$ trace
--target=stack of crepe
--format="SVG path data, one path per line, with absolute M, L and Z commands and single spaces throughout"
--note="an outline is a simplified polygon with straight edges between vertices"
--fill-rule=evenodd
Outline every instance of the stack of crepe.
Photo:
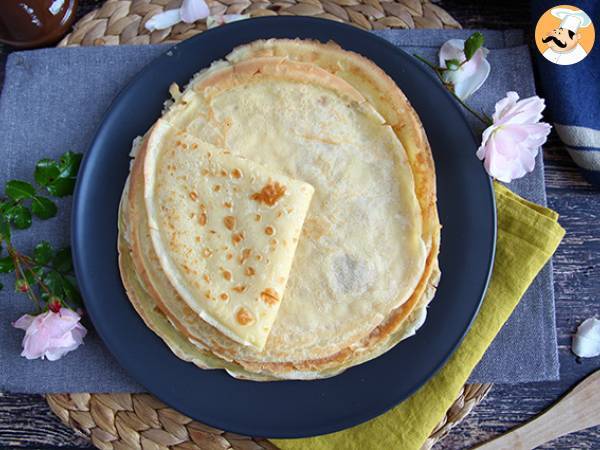
M 327 378 L 380 355 L 414 332 L 425 320 L 425 308 L 433 296 L 440 275 L 437 262 L 440 228 L 436 207 L 435 176 L 430 148 L 418 117 L 399 88 L 381 69 L 363 56 L 341 49 L 338 45 L 299 40 L 265 40 L 244 45 L 196 75 L 182 93 L 176 85 L 171 88 L 172 99 L 160 118 L 134 148 L 131 172 L 123 193 L 119 218 L 119 260 L 123 283 L 133 306 L 145 322 L 177 356 L 204 369 L 224 369 L 234 377 L 255 380 Z

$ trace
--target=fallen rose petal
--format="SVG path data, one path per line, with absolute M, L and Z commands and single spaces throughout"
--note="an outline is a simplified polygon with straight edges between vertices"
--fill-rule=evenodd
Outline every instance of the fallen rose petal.
M 593 318 L 589 318 L 579 325 L 576 333 L 573 337 L 572 346 L 572 350 L 577 356 L 586 358 L 600 356 L 600 321 L 594 317 Z
M 182 21 L 186 23 L 193 23 L 200 19 L 208 17 L 210 13 L 207 5 L 204 0 L 184 0 L 180 9 L 180 16 Z
M 161 30 L 166 29 L 175 25 L 181 21 L 180 9 L 171 9 L 155 15 L 150 18 L 144 25 L 147 30 L 151 32 L 157 30 Z

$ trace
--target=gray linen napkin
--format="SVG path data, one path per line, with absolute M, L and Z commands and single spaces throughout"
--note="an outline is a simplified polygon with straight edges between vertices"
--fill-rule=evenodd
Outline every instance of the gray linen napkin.
M 12 178 L 30 179 L 35 161 L 43 157 L 55 157 L 67 150 L 84 152 L 112 99 L 142 67 L 165 50 L 166 46 L 122 46 L 114 47 L 51 49 L 13 53 L 8 58 L 3 92 L 0 98 L 0 157 L 4 165 L 0 178 L 1 184 Z M 81 348 L 56 362 L 26 360 L 20 357 L 22 332 L 11 327 L 9 323 L 31 309 L 27 299 L 6 287 L 0 294 L 0 391 L 21 392 L 135 392 L 143 389 L 121 369 L 92 329 Z M 540 274 L 471 377 L 471 382 L 501 382 L 512 383 L 556 379 L 558 375 L 558 366 L 551 265 L 549 264 Z M 470 99 L 474 106 L 491 113 L 495 102 L 509 90 L 517 90 L 524 98 L 535 93 L 529 53 L 519 32 L 484 31 L 493 72 L 484 87 Z M 433 60 L 440 45 L 449 38 L 466 38 L 471 31 L 412 30 L 408 31 L 382 31 L 376 33 L 411 53 L 418 53 Z M 16 233 L 18 245 L 27 250 L 39 240 L 46 239 L 58 245 L 67 245 L 69 237 L 70 198 L 60 202 L 59 217 L 46 222 L 36 222 L 29 232 Z M 542 160 L 539 156 L 535 171 L 524 179 L 511 183 L 510 188 L 526 198 L 541 204 L 546 204 Z

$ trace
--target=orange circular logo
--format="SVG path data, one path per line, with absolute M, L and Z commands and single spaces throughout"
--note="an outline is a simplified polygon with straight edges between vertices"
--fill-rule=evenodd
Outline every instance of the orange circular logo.
M 547 60 L 560 65 L 571 65 L 583 60 L 591 50 L 594 44 L 595 36 L 594 25 L 586 12 L 576 7 L 568 5 L 561 5 L 549 9 L 538 20 L 535 31 L 535 42 L 539 51 Z

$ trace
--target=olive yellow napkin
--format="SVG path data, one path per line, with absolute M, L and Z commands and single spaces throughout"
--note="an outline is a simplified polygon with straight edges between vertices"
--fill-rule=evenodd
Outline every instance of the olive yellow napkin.
M 559 244 L 566 231 L 557 223 L 558 213 L 523 199 L 499 183 L 495 183 L 498 220 L 497 247 L 493 272 L 487 292 L 479 313 L 463 342 L 443 368 L 415 394 L 392 410 L 368 422 L 340 432 L 312 438 L 289 440 L 273 440 L 274 444 L 285 450 L 378 450 L 382 449 L 415 450 L 419 449 L 453 402 L 472 371 L 523 295 L 540 270 L 549 260 Z

